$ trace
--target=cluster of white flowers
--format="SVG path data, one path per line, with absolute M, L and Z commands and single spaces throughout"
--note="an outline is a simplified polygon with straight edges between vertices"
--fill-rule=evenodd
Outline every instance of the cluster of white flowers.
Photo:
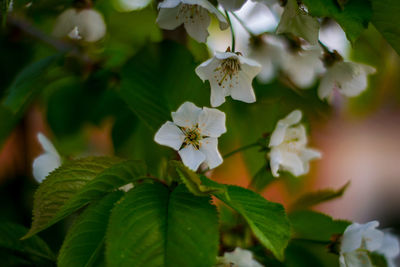
M 376 229 L 380 223 L 376 221 L 372 221 L 365 224 L 354 223 L 347 227 L 341 239 L 340 254 L 340 263 L 341 267 L 354 267 L 361 266 L 370 267 L 375 266 L 371 258 L 371 254 L 374 253 L 384 257 L 388 267 L 396 267 L 394 260 L 400 253 L 399 246 L 399 240 L 393 234 Z
M 232 252 L 225 252 L 223 256 L 219 261 L 219 262 L 216 267 L 264 267 L 259 262 L 254 259 L 253 260 L 253 255 L 251 251 L 247 250 L 238 247 Z

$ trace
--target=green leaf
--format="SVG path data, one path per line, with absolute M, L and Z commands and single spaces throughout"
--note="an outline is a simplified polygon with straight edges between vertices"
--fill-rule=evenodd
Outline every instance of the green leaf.
M 350 42 L 354 42 L 367 27 L 372 15 L 372 11 L 371 4 L 369 0 L 352 0 L 345 4 L 343 10 L 341 8 L 334 0 L 303 0 L 303 2 L 308 8 L 309 12 L 312 16 L 323 17 L 329 17 L 337 21 L 342 28 L 346 34 L 347 38 Z
M 400 29 L 398 21 L 399 16 L 400 12 L 400 1 L 396 0 L 371 0 L 373 13 L 372 18 L 372 23 L 388 42 L 396 51 L 400 56 Z
M 197 266 L 212 267 L 215 263 L 218 251 L 218 218 L 215 206 L 210 204 L 210 197 L 198 197 L 188 192 L 184 185 L 179 186 L 171 192 L 163 185 L 159 183 L 150 184 L 149 183 L 140 185 L 128 192 L 112 212 L 106 239 L 106 260 L 110 266 L 133 266 L 137 267 L 146 266 L 183 266 L 188 267 Z
M 115 202 L 119 200 L 123 195 L 123 191 L 117 191 L 108 195 L 99 201 L 90 205 L 76 220 L 69 230 L 59 253 L 58 260 L 58 266 L 62 267 L 77 266 L 93 266 L 102 251 L 107 227 L 111 210 L 114 206 Z
M 319 191 L 307 193 L 301 196 L 296 200 L 294 202 L 291 206 L 291 210 L 297 210 L 306 209 L 315 205 L 341 197 L 344 193 L 350 184 L 350 181 L 343 186 L 337 190 L 329 189 L 319 190 Z
M 288 244 L 291 234 L 290 225 L 283 206 L 280 204 L 268 201 L 258 194 L 250 190 L 241 187 L 230 185 L 225 185 L 227 191 L 223 194 L 215 194 L 215 196 L 242 215 L 249 225 L 254 234 L 264 246 L 270 250 L 275 256 L 277 258 L 282 261 L 284 256 L 284 251 Z M 202 176 L 201 179 L 203 183 L 208 186 L 217 186 L 217 183 Z
M 49 262 L 55 262 L 56 258 L 54 254 L 44 241 L 40 237 L 36 236 L 28 240 L 20 240 L 21 236 L 27 233 L 28 229 L 22 226 L 17 224 L 4 222 L 5 223 L 0 223 L 0 248 L 22 253 L 31 260 L 35 261 L 37 258 L 43 265 L 43 262 L 49 264 Z
M 144 164 L 140 161 L 125 160 L 109 157 L 91 157 L 67 162 L 53 172 L 45 179 L 36 192 L 34 197 L 33 220 L 31 230 L 22 238 L 27 238 L 45 229 L 96 199 L 100 198 L 107 193 L 117 189 L 121 186 L 138 179 L 143 178 L 146 174 L 146 169 Z
M 119 92 L 122 98 L 132 110 L 152 131 L 156 131 L 165 121 L 170 120 L 170 113 L 185 101 L 193 101 L 197 103 L 203 99 L 202 103 L 207 104 L 205 100 L 209 97 L 204 85 L 196 75 L 194 70 L 197 65 L 189 51 L 183 46 L 170 41 L 166 41 L 159 44 L 153 45 L 148 45 L 127 62 L 121 70 L 121 84 Z
M 261 192 L 262 191 L 271 183 L 275 181 L 276 181 L 276 179 L 272 174 L 270 170 L 269 165 L 265 165 L 261 167 L 253 177 L 250 184 L 250 187 L 255 189 L 257 192 Z
M 333 220 L 331 217 L 321 213 L 313 211 L 304 210 L 302 211 L 296 211 L 289 214 L 289 219 L 292 225 L 294 232 L 295 237 L 309 240 L 327 242 L 331 241 L 331 237 L 334 235 L 342 234 L 347 227 L 351 222 L 340 220 Z
M 368 256 L 372 263 L 374 267 L 388 267 L 388 264 L 385 256 L 377 253 L 375 252 L 368 252 Z
M 189 190 L 191 192 L 195 195 L 198 196 L 206 196 L 210 194 L 220 194 L 225 192 L 225 190 L 224 186 L 207 186 L 203 184 L 202 183 L 200 178 L 199 175 L 192 171 L 188 168 L 184 166 L 182 162 L 174 161 L 170 161 L 170 165 L 174 166 L 180 178 Z

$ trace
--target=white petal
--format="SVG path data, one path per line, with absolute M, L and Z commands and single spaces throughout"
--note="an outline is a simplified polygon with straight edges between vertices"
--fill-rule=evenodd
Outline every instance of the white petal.
M 351 251 L 353 252 L 346 253 L 341 256 L 344 258 L 340 259 L 344 262 L 340 266 L 349 267 L 374 267 L 368 255 L 365 251 Z
M 219 106 L 225 102 L 225 97 L 230 95 L 230 93 L 227 87 L 225 86 L 220 86 L 216 80 L 215 79 L 211 79 L 213 80 L 210 80 L 211 93 L 210 98 L 210 103 L 212 107 L 217 107 Z
M 40 183 L 48 176 L 48 174 L 57 168 L 61 166 L 61 160 L 59 156 L 51 153 L 44 153 L 35 159 L 33 163 L 33 175 L 37 182 Z
M 302 117 L 302 114 L 300 110 L 294 110 L 288 115 L 283 119 L 278 121 L 277 125 L 271 136 L 270 140 L 269 147 L 274 146 L 276 146 L 282 143 L 285 137 L 286 131 L 288 127 L 293 125 L 299 123 Z
M 212 169 L 220 165 L 223 161 L 222 157 L 219 152 L 218 149 L 218 140 L 219 139 L 210 137 L 211 138 L 206 138 L 201 140 L 200 144 L 200 151 L 203 152 L 206 157 L 205 162 L 208 166 L 211 170 Z
M 283 169 L 290 172 L 295 176 L 299 176 L 305 174 L 304 171 L 303 163 L 297 154 L 290 152 L 285 151 L 281 151 L 282 157 L 281 165 Z
M 213 57 L 200 64 L 195 70 L 196 73 L 200 78 L 203 82 L 210 79 L 214 73 L 215 69 L 220 65 L 220 60 L 219 60 L 215 57 Z
M 198 124 L 199 116 L 202 111 L 203 110 L 190 102 L 184 102 L 178 109 L 176 112 L 171 113 L 174 123 L 179 126 L 184 127 L 192 128 Z
M 202 112 L 200 113 L 199 120 L 199 128 L 201 132 L 202 135 L 212 137 L 218 137 L 222 134 L 226 132 L 226 127 L 225 125 L 226 117 L 225 113 L 215 109 L 204 107 Z
M 231 58 L 238 58 L 240 57 L 236 54 L 231 52 L 216 52 L 215 54 L 215 58 L 222 60 L 224 59 Z
M 271 149 L 270 156 L 270 163 L 271 171 L 274 177 L 279 177 L 279 173 L 278 173 L 280 165 L 282 161 L 282 156 L 281 152 L 277 147 L 276 149 L 275 147 Z
M 368 250 L 372 251 L 379 248 L 382 242 L 383 238 L 383 232 L 376 229 L 375 228 L 379 226 L 379 222 L 375 221 L 372 221 L 365 224 L 354 223 L 347 227 L 342 237 L 341 244 L 341 253 L 345 253 L 353 251 L 359 249 L 361 246 L 364 239 Z
M 288 0 L 283 13 L 279 24 L 276 31 L 277 34 L 286 33 L 291 33 L 297 36 L 301 37 L 307 41 L 311 44 L 317 44 L 318 40 L 319 27 L 319 23 L 317 19 L 312 17 L 299 8 L 296 0 Z
M 218 0 L 218 1 L 222 6 L 225 10 L 230 11 L 235 11 L 241 8 L 246 1 L 247 0 Z
M 329 99 L 332 96 L 335 85 L 335 78 L 331 70 L 332 69 L 328 69 L 322 78 L 321 78 L 319 87 L 318 88 L 318 95 L 321 100 L 325 99 Z
M 400 251 L 399 246 L 399 241 L 398 237 L 393 234 L 392 234 L 389 232 L 385 232 L 384 234 L 383 241 L 381 247 L 376 251 L 384 255 L 387 259 L 391 259 L 395 258 L 399 255 Z
M 77 13 L 77 18 L 75 23 L 79 30 L 80 35 L 81 35 L 83 40 L 87 42 L 95 42 L 99 40 L 105 36 L 106 32 L 106 25 L 104 21 L 103 15 L 97 11 L 93 9 L 83 9 Z
M 251 78 L 242 70 L 238 72 L 237 82 L 239 83 L 232 83 L 231 92 L 231 97 L 236 100 L 242 101 L 248 103 L 253 103 L 256 101 L 256 97 L 252 86 L 252 78 Z
M 358 95 L 367 88 L 368 83 L 367 79 L 367 75 L 375 72 L 375 68 L 361 64 L 350 62 L 343 62 L 342 67 L 344 72 L 342 77 L 347 79 L 343 79 L 341 83 L 341 87 L 339 90 L 341 93 L 349 97 L 357 96 Z
M 133 183 L 129 183 L 127 184 L 126 184 L 118 188 L 118 189 L 122 191 L 127 192 L 133 188 L 134 187 Z
M 196 171 L 200 165 L 206 158 L 205 154 L 202 152 L 196 149 L 192 146 L 188 145 L 182 149 L 178 152 L 181 158 L 183 163 L 190 169 L 194 171 Z
M 188 34 L 197 41 L 200 42 L 206 42 L 206 40 L 209 34 L 207 30 L 211 20 L 210 17 L 207 12 L 204 8 L 200 8 L 199 13 L 195 13 L 193 19 L 189 19 L 184 22 L 184 26 Z
M 184 22 L 178 16 L 178 14 L 180 6 L 177 7 L 165 8 L 164 7 L 160 9 L 158 16 L 156 20 L 156 21 L 160 28 L 168 30 L 172 30 L 176 28 Z M 163 3 L 160 3 L 160 7 L 161 5 Z
M 321 158 L 321 153 L 318 151 L 313 149 L 309 149 L 307 148 L 302 150 L 299 156 L 303 163 L 303 167 L 304 171 L 305 174 L 309 172 L 309 161 L 314 160 L 312 159 L 317 159 Z
M 116 9 L 121 12 L 130 12 L 130 11 L 142 9 L 149 5 L 152 1 L 150 0 L 114 0 L 113 3 Z
M 159 144 L 167 146 L 177 150 L 181 147 L 185 137 L 181 130 L 172 122 L 168 121 L 169 122 L 164 123 L 161 127 L 157 132 L 154 138 L 155 142 L 159 143 Z
M 60 14 L 57 18 L 54 24 L 54 26 L 52 34 L 53 35 L 58 38 L 64 37 L 71 32 L 72 29 L 77 26 L 76 24 L 77 10 L 73 8 L 69 8 Z
M 229 25 L 224 15 L 222 15 L 220 11 L 213 6 L 208 0 L 196 0 L 192 1 L 188 0 L 184 0 L 181 2 L 193 3 L 191 4 L 196 4 L 206 9 L 211 13 L 215 15 L 219 22 L 220 29 L 223 30 L 227 29 L 229 26 Z
M 79 40 L 83 38 L 80 35 L 79 30 L 77 26 L 76 25 L 68 35 L 68 37 L 69 37 L 74 40 Z
M 242 249 L 238 247 L 232 252 L 225 252 L 224 255 L 224 262 L 227 266 L 248 267 L 264 267 L 259 263 L 253 259 L 253 255 L 251 251 L 243 249 Z
M 184 1 L 178 0 L 164 0 L 163 2 L 159 3 L 158 8 L 158 9 L 169 8 L 174 8 L 178 6 L 179 4 L 183 2 Z
M 238 56 L 241 64 L 241 68 L 243 72 L 245 72 L 247 76 L 251 79 L 253 79 L 261 70 L 261 64 L 258 62 L 252 59 L 241 56 Z
M 37 136 L 37 138 L 42 147 L 44 151 L 52 154 L 55 155 L 59 156 L 59 155 L 53 144 L 52 144 L 48 138 L 41 133 L 38 133 Z

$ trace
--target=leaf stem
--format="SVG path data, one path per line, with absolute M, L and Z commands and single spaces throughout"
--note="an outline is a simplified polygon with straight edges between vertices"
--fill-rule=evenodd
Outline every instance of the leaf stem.
M 257 35 L 251 31 L 245 23 L 236 13 L 232 12 L 231 13 L 235 18 L 241 25 L 249 34 L 251 37 L 255 37 Z
M 235 35 L 232 23 L 229 15 L 227 11 L 225 9 L 225 12 L 229 26 L 230 26 L 232 43 L 231 44 L 231 50 L 234 54 L 235 50 Z
M 240 147 L 224 155 L 223 158 L 225 159 L 237 153 L 248 149 L 259 145 L 259 143 L 257 142 L 255 143 L 254 143 Z

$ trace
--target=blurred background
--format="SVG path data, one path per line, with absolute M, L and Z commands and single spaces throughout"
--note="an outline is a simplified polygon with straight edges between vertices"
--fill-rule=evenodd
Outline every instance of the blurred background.
M 192 99 L 198 105 L 209 106 L 209 87 L 194 75 L 194 67 L 208 58 L 216 50 L 224 52 L 231 42 L 229 31 L 220 31 L 216 21 L 212 20 L 208 47 L 182 35 L 182 28 L 172 32 L 162 32 L 155 23 L 157 14 L 155 4 L 134 12 L 121 12 L 121 7 L 111 1 L 99 0 L 93 6 L 103 15 L 107 30 L 105 37 L 95 44 L 83 44 L 66 39 L 55 38 L 52 33 L 56 17 L 72 3 L 64 0 L 55 4 L 51 1 L 29 2 L 20 1 L 15 3 L 7 21 L 0 33 L 0 94 L 4 97 L 20 71 L 29 64 L 51 55 L 63 54 L 63 62 L 37 78 L 40 82 L 34 84 L 41 92 L 33 94 L 14 118 L 1 114 L 0 184 L 0 220 L 17 222 L 30 227 L 33 195 L 38 185 L 32 176 L 32 161 L 43 152 L 35 136 L 41 131 L 53 141 L 60 154 L 68 158 L 90 155 L 115 155 L 146 160 L 155 174 L 159 174 L 163 163 L 176 156 L 172 151 L 153 142 L 154 133 L 141 121 L 130 105 L 118 94 L 121 81 L 120 70 L 133 62 L 151 61 L 152 49 L 161 47 L 161 56 L 169 60 L 166 68 L 148 73 L 151 78 L 172 76 L 168 90 L 177 96 L 168 107 L 174 111 L 183 101 Z M 323 152 L 322 160 L 313 161 L 310 174 L 300 178 L 284 177 L 272 181 L 262 193 L 267 199 L 282 203 L 287 207 L 303 193 L 328 188 L 338 189 L 350 181 L 350 185 L 342 198 L 317 206 L 316 209 L 327 213 L 336 218 L 361 222 L 378 219 L 384 228 L 400 230 L 400 58 L 371 25 L 353 45 L 349 43 L 340 27 L 332 21 L 325 20 L 320 32 L 320 40 L 331 49 L 337 49 L 346 59 L 374 66 L 378 72 L 369 77 L 369 88 L 358 97 L 349 99 L 340 98 L 331 106 L 317 98 L 317 79 L 305 90 L 294 88 L 278 73 L 268 84 L 257 80 L 253 82 L 258 101 L 252 106 L 229 99 L 221 108 L 227 115 L 228 133 L 220 138 L 220 150 L 223 155 L 237 148 L 251 143 L 273 130 L 277 121 L 296 108 L 302 109 L 309 133 L 310 146 Z M 213 179 L 226 183 L 248 186 L 255 175 L 266 164 L 265 153 L 254 148 L 226 159 L 223 165 L 208 173 Z M 281 11 L 279 6 L 269 8 L 249 1 L 236 15 L 256 34 L 275 30 Z M 245 55 L 249 53 L 249 35 L 236 18 L 232 18 L 237 38 L 237 49 Z M 56 247 L 66 226 L 59 224 L 45 232 Z M 193 81 L 189 83 L 181 81 L 183 65 L 176 57 L 184 60 Z M 65 46 L 74 48 L 75 54 L 66 53 Z M 172 39 L 182 44 L 163 41 L 165 39 Z

